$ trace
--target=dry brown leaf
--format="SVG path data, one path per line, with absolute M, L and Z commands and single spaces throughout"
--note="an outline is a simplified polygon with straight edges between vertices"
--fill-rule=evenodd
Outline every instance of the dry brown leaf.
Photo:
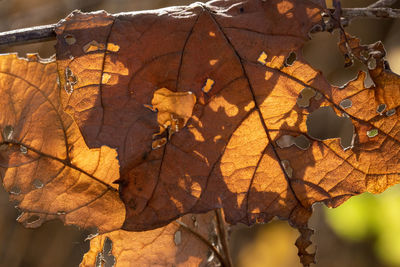
M 111 183 L 119 177 L 119 166 L 116 151 L 106 146 L 95 149 L 88 149 L 80 133 L 78 128 L 69 115 L 65 113 L 60 105 L 59 95 L 60 91 L 56 83 L 57 76 L 56 63 L 52 61 L 44 62 L 35 55 L 31 55 L 26 59 L 21 59 L 14 54 L 0 56 L 0 129 L 2 134 L 0 138 L 0 172 L 5 189 L 11 194 L 11 200 L 18 201 L 18 208 L 23 212 L 17 219 L 27 227 L 38 227 L 45 221 L 57 218 L 61 219 L 65 224 L 73 224 L 83 228 L 96 227 L 102 232 L 119 229 L 125 217 L 124 207 L 118 196 L 117 187 Z
M 90 242 L 90 250 L 84 257 L 81 266 L 97 266 L 103 257 L 110 265 L 110 257 L 106 254 L 111 253 L 115 258 L 115 266 L 139 266 L 143 267 L 170 266 L 216 266 L 212 264 L 218 261 L 217 255 L 218 251 L 213 252 L 215 248 L 210 248 L 208 244 L 214 242 L 216 246 L 218 241 L 214 211 L 207 214 L 195 215 L 187 215 L 178 220 L 180 222 L 173 222 L 164 227 L 153 230 L 142 232 L 131 232 L 120 230 L 94 237 Z M 112 243 L 110 252 L 104 249 L 108 239 Z
M 254 223 L 257 219 L 265 222 L 275 215 L 288 218 L 293 209 L 292 218 L 307 212 L 296 199 L 278 161 L 276 147 L 271 145 L 279 132 L 281 123 L 275 123 L 283 114 L 294 112 L 298 95 L 306 82 L 328 86 L 319 74 L 303 62 L 301 48 L 308 38 L 308 31 L 321 20 L 318 7 L 308 1 L 214 1 L 205 5 L 197 3 L 187 7 L 178 7 L 157 11 L 113 16 L 105 13 L 86 14 L 75 12 L 58 27 L 57 59 L 62 86 L 66 88 L 62 95 L 63 105 L 77 122 L 88 145 L 93 148 L 105 144 L 117 148 L 121 167 L 121 195 L 127 206 L 127 218 L 124 229 L 143 230 L 159 227 L 188 212 L 200 212 L 224 206 L 228 222 Z M 170 138 L 165 146 L 152 150 L 153 135 L 159 132 L 160 116 L 148 108 L 155 100 L 161 87 L 180 94 L 192 91 L 197 100 L 191 117 L 184 128 Z M 101 44 L 99 50 L 86 52 L 85 47 L 91 43 Z M 295 54 L 298 60 L 289 66 L 286 57 Z M 65 40 L 66 36 L 74 36 L 76 42 L 70 46 Z M 118 51 L 103 50 L 110 44 L 119 47 Z M 264 65 L 256 61 L 263 52 L 266 56 Z M 112 76 L 107 83 L 101 83 L 105 74 Z M 74 81 L 73 92 L 69 94 L 70 80 Z M 266 131 L 267 124 L 271 124 L 270 130 Z
M 69 135 L 59 140 L 60 127 L 48 133 L 51 128 L 57 126 L 51 112 L 42 111 L 35 102 L 16 106 L 24 112 L 13 122 L 5 115 L 1 122 L 3 143 L 1 155 L 6 187 L 10 191 L 16 178 L 14 161 L 20 163 L 25 153 L 16 151 L 15 145 L 23 144 L 29 155 L 48 153 L 58 165 L 69 167 L 68 158 L 77 159 L 81 150 L 99 154 L 99 148 L 116 153 L 106 146 L 116 149 L 121 168 L 119 180 L 114 167 L 111 175 L 96 176 L 82 164 L 73 170 L 79 173 L 66 178 L 67 183 L 73 184 L 89 173 L 90 186 L 102 187 L 116 199 L 115 192 L 109 187 L 114 178 L 120 186 L 120 195 L 126 207 L 125 230 L 149 230 L 164 226 L 187 213 L 199 213 L 223 207 L 227 222 L 249 224 L 268 221 L 275 216 L 287 220 L 302 233 L 297 243 L 302 263 L 307 266 L 314 261 L 314 256 L 306 251 L 312 231 L 306 227 L 314 203 L 322 202 L 334 208 L 352 196 L 367 191 L 380 192 L 399 181 L 399 120 L 398 113 L 400 84 L 399 77 L 391 72 L 383 60 L 384 50 L 381 44 L 362 47 L 356 39 L 343 38 L 339 48 L 352 59 L 366 57 L 371 69 L 369 73 L 375 85 L 369 89 L 364 86 L 365 74 L 360 72 L 359 77 L 342 88 L 331 87 L 323 76 L 306 62 L 301 50 L 313 27 L 322 23 L 320 6 L 306 0 L 228 1 L 216 0 L 206 4 L 196 3 L 190 6 L 126 14 L 111 15 L 104 12 L 88 13 L 75 12 L 58 25 L 57 64 L 62 91 L 48 91 L 59 111 L 58 96 L 67 113 L 73 117 L 90 151 L 85 145 L 75 127 L 70 142 Z M 27 120 L 46 130 L 42 135 L 34 135 L 27 144 L 21 142 L 25 139 Z M 48 77 L 46 70 L 25 71 L 22 67 L 17 76 L 28 80 Z M 51 209 L 29 199 L 24 208 L 36 205 L 55 216 Z M 95 251 L 100 251 L 106 236 L 100 236 L 95 242 Z M 11 108 L 15 102 L 12 93 L 6 101 Z M 60 110 L 71 128 L 76 125 Z M 80 144 L 72 146 L 73 155 L 67 148 L 78 139 Z M 31 193 L 23 188 L 20 194 L 23 198 Z M 46 173 L 53 173 L 56 166 L 49 169 L 43 168 Z M 100 190 L 91 193 L 103 199 Z M 79 200 L 89 200 L 82 191 Z M 56 140 L 62 144 L 46 145 Z M 26 179 L 32 184 L 31 173 Z M 125 249 L 118 245 L 114 251 Z M 107 205 L 118 205 L 110 200 Z M 30 120 L 31 113 L 38 117 Z M 17 113 L 12 110 L 4 113 Z
M 62 84 L 66 89 L 62 97 L 64 107 L 75 119 L 89 147 L 110 146 L 117 149 L 121 166 L 120 195 L 126 205 L 127 213 L 124 230 L 146 230 L 163 226 L 183 214 L 202 212 L 223 207 L 228 222 L 250 224 L 269 221 L 274 216 L 288 220 L 301 230 L 303 238 L 298 241 L 305 266 L 314 260 L 305 251 L 310 233 L 306 226 L 315 202 L 324 202 L 329 206 L 337 206 L 353 195 L 367 191 L 378 192 L 399 181 L 398 146 L 398 115 L 382 116 L 376 113 L 377 105 L 386 104 L 388 108 L 397 109 L 396 100 L 379 98 L 380 95 L 392 96 L 400 91 L 398 80 L 385 83 L 386 79 L 398 78 L 393 74 L 376 70 L 371 73 L 377 86 L 368 90 L 364 87 L 362 75 L 342 89 L 331 87 L 322 75 L 305 61 L 301 49 L 309 37 L 309 31 L 322 22 L 321 8 L 308 1 L 216 0 L 206 4 L 196 3 L 187 7 L 177 7 L 155 11 L 113 15 L 105 13 L 74 13 L 58 26 L 57 60 Z M 161 87 L 176 93 L 192 92 L 197 100 L 186 126 L 154 144 L 153 135 L 159 132 L 159 116 L 147 108 L 151 104 Z M 342 101 L 350 97 L 352 91 L 361 98 L 355 97 L 350 110 L 341 106 Z M 101 44 L 98 50 L 89 52 L 84 49 L 90 43 Z M 77 42 L 69 45 L 64 39 L 71 34 Z M 372 136 L 377 128 L 379 137 L 366 137 L 366 133 Z M 295 146 L 284 142 L 283 137 L 294 142 Z M 110 45 L 119 49 L 101 49 Z M 370 46 L 376 54 L 379 47 Z M 321 119 L 319 130 L 314 126 Z M 359 92 L 369 93 L 367 98 Z M 343 112 L 351 116 L 341 117 Z M 174 131 L 170 126 L 166 131 Z

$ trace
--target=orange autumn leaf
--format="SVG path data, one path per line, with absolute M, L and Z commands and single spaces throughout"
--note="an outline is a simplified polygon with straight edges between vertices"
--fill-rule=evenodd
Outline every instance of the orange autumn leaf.
M 161 226 L 189 212 L 202 212 L 223 206 L 228 223 L 243 222 L 249 224 L 258 221 L 267 221 L 275 215 L 288 218 L 294 209 L 293 218 L 309 211 L 296 198 L 284 173 L 274 143 L 281 125 L 275 125 L 276 118 L 295 110 L 298 94 L 305 86 L 296 80 L 316 82 L 329 86 L 311 67 L 302 62 L 301 47 L 308 39 L 308 31 L 321 20 L 319 7 L 308 1 L 246 1 L 214 1 L 204 5 L 197 3 L 187 7 L 179 7 L 152 12 L 112 15 L 103 12 L 92 14 L 74 13 L 58 26 L 57 61 L 62 89 L 62 102 L 66 110 L 76 121 L 89 147 L 105 145 L 117 148 L 121 167 L 120 194 L 127 207 L 127 215 L 124 230 L 147 230 Z M 170 114 L 151 106 L 158 101 L 161 90 L 181 95 L 192 93 L 196 100 L 186 108 L 186 117 L 177 133 L 169 121 Z M 154 144 L 154 139 L 160 128 L 166 129 L 165 139 Z M 169 108 L 175 102 L 175 111 L 183 107 L 182 103 L 165 99 L 163 103 Z M 96 51 L 85 51 L 85 47 L 92 43 L 99 44 Z M 267 54 L 264 65 L 256 61 L 262 53 Z M 285 61 L 289 54 L 297 60 L 292 65 Z M 69 35 L 77 39 L 73 45 L 65 41 Z M 105 49 L 110 44 L 119 47 L 118 51 Z M 111 76 L 107 83 L 101 83 L 105 74 Z M 268 165 L 270 169 L 267 176 L 261 174 Z M 298 219 L 302 225 L 306 220 Z
M 104 250 L 104 243 L 111 242 L 117 266 L 198 266 L 228 261 L 219 252 L 220 241 L 219 228 L 220 223 L 216 217 L 216 212 L 199 215 L 188 215 L 169 225 L 155 230 L 138 233 L 120 230 L 125 216 L 125 210 L 116 190 L 117 186 L 112 182 L 119 177 L 119 167 L 115 150 L 104 146 L 99 149 L 88 149 L 75 123 L 60 107 L 59 95 L 60 89 L 57 83 L 56 63 L 51 60 L 42 60 L 36 55 L 28 55 L 28 59 L 18 58 L 16 54 L 0 55 L 0 93 L 2 108 L 0 119 L 1 131 L 0 149 L 1 175 L 4 187 L 11 193 L 11 200 L 18 201 L 18 208 L 22 213 L 17 220 L 27 227 L 37 227 L 46 221 L 57 218 L 67 224 L 71 224 L 84 228 L 96 227 L 99 233 L 91 241 L 91 249 L 84 258 L 80 266 L 94 266 L 107 259 Z M 32 75 L 32 73 L 41 73 L 41 75 Z
M 195 215 L 187 215 L 183 217 L 178 221 L 157 229 L 143 232 L 130 232 L 121 230 L 112 232 L 94 237 L 90 242 L 90 251 L 86 253 L 80 266 L 98 266 L 102 262 L 110 264 L 114 262 L 115 266 L 139 266 L 143 267 L 147 266 L 151 267 L 162 266 L 213 266 L 220 261 L 226 266 L 225 259 L 219 258 L 220 254 L 216 249 L 210 248 L 207 244 L 208 240 L 214 240 L 216 245 L 218 242 L 218 233 L 216 227 L 216 222 L 214 216 L 214 211 L 207 214 Z
M 0 128 L 2 134 L 0 138 L 0 172 L 5 189 L 11 194 L 11 200 L 16 201 L 18 209 L 22 212 L 17 220 L 27 227 L 38 227 L 45 221 L 57 218 L 61 220 L 66 224 L 72 224 L 83 228 L 96 227 L 101 232 L 111 231 L 120 228 L 125 217 L 125 212 L 123 204 L 119 198 L 116 186 L 111 183 L 119 177 L 119 167 L 116 151 L 106 146 L 94 149 L 88 149 L 75 122 L 61 109 L 59 97 L 60 91 L 56 81 L 57 77 L 55 61 L 43 61 L 36 55 L 31 55 L 26 59 L 21 59 L 14 54 L 0 56 Z
M 362 82 L 352 82 L 344 88 L 333 88 L 320 73 L 308 64 L 302 54 L 302 47 L 309 37 L 309 32 L 322 23 L 320 7 L 308 1 L 234 1 L 212 1 L 212 2 L 151 12 L 114 15 L 103 13 L 90 14 L 73 13 L 58 28 L 57 59 L 62 86 L 69 86 L 68 70 L 76 81 L 71 92 L 65 91 L 62 96 L 64 108 L 76 121 L 89 147 L 109 146 L 117 148 L 121 166 L 120 195 L 126 206 L 127 214 L 123 230 L 149 230 L 165 225 L 174 219 L 187 213 L 196 213 L 222 207 L 229 223 L 245 223 L 266 222 L 275 216 L 287 220 L 302 230 L 303 236 L 299 243 L 303 248 L 308 242 L 307 224 L 314 203 L 322 201 L 333 208 L 352 196 L 366 191 L 379 192 L 399 181 L 399 160 L 376 160 L 380 155 L 393 154 L 393 147 L 398 147 L 398 138 L 390 130 L 397 122 L 397 116 L 379 116 L 379 124 L 373 124 L 366 118 L 377 117 L 376 110 L 380 102 L 373 93 L 363 101 L 352 104 L 360 113 L 349 113 L 339 104 L 345 100 L 347 91 L 398 92 L 399 86 L 396 81 L 390 86 L 377 86 L 367 90 Z M 178 94 L 192 92 L 196 98 L 191 117 L 182 129 L 154 142 L 154 136 L 160 129 L 159 115 L 148 109 L 161 87 Z M 81 48 L 92 42 L 119 47 L 118 51 L 105 49 L 88 52 Z M 379 130 L 381 140 L 371 152 L 370 147 L 375 141 L 369 131 Z M 71 45 L 64 40 L 70 34 L 78 41 Z M 101 78 L 106 74 L 112 77 L 105 84 Z M 372 78 L 379 81 L 385 71 Z M 167 132 L 174 132 L 173 128 L 167 125 Z M 304 258 L 305 265 L 313 260 Z M 374 53 L 381 47 L 372 47 Z M 390 108 L 398 108 L 394 102 Z

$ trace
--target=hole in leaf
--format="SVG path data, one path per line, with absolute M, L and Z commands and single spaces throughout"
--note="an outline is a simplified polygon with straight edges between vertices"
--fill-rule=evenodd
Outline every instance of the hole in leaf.
M 306 136 L 302 135 L 295 137 L 288 135 L 283 135 L 283 136 L 279 138 L 276 142 L 279 147 L 282 148 L 287 148 L 293 146 L 291 145 L 295 145 L 299 148 L 303 150 L 307 150 L 310 146 L 311 145 L 310 141 Z
M 102 253 L 100 251 L 96 256 L 95 266 L 98 267 L 102 267 L 103 263 L 104 263 L 103 258 L 104 258 Z
M 379 132 L 378 129 L 374 129 L 367 131 L 367 136 L 370 138 L 376 137 L 377 136 Z
M 367 64 L 369 69 L 372 70 L 373 70 L 377 67 L 377 63 L 375 58 L 371 57 L 368 61 L 368 62 Z
M 344 67 L 346 68 L 351 67 L 354 63 L 354 59 L 352 57 L 347 54 L 345 54 L 344 57 Z
M 2 132 L 2 136 L 5 141 L 12 141 L 14 136 L 14 128 L 12 126 L 8 125 L 4 127 Z
M 344 109 L 347 109 L 352 107 L 352 101 L 349 99 L 345 99 L 341 101 L 339 105 Z
M 242 7 L 240 7 L 239 10 L 240 13 L 244 13 L 244 8 Z
M 356 60 L 352 66 L 348 68 L 344 68 L 344 56 L 340 51 L 337 44 L 339 37 L 339 32 L 335 30 L 332 34 L 327 32 L 319 32 L 312 35 L 312 39 L 303 46 L 302 55 L 309 64 L 316 69 L 320 70 L 329 83 L 336 86 L 340 86 L 349 82 L 347 81 L 353 80 L 358 74 L 360 70 L 365 70 L 367 69 L 365 65 Z
M 20 152 L 23 154 L 27 154 L 28 150 L 25 146 L 21 145 L 20 146 Z
M 282 160 L 281 163 L 287 176 L 290 178 L 292 178 L 293 174 L 293 170 L 291 166 L 290 167 L 290 162 L 287 160 Z
M 197 228 L 198 227 L 198 223 L 197 219 L 195 215 L 192 215 L 191 217 L 193 224 L 193 226 Z
M 95 266 L 98 267 L 111 267 L 115 265 L 115 258 L 112 254 L 112 241 L 107 237 L 106 237 L 104 242 L 102 251 L 97 254 L 96 259 Z
M 43 188 L 44 184 L 41 180 L 37 179 L 35 179 L 32 184 L 38 189 Z
M 381 115 L 382 115 L 382 114 L 386 109 L 387 105 L 386 107 L 386 104 L 381 104 L 379 105 L 378 105 L 377 109 L 377 113 Z
M 112 254 L 112 244 L 113 246 L 111 239 L 110 240 L 107 236 L 106 238 L 103 247 L 103 254 L 105 265 L 105 266 L 109 267 L 107 266 L 111 267 L 115 265 L 115 258 Z
M 299 135 L 299 136 L 295 138 L 294 143 L 297 147 L 303 150 L 307 150 L 310 146 L 311 145 L 310 141 L 307 137 L 303 135 Z
M 285 65 L 286 67 L 288 66 L 292 66 L 297 59 L 297 56 L 295 52 L 291 52 L 288 56 L 285 61 Z
M 277 145 L 281 148 L 286 148 L 292 146 L 294 143 L 294 139 L 296 139 L 292 136 L 288 135 L 283 135 L 283 136 L 279 138 L 276 142 Z
M 65 41 L 68 45 L 72 45 L 76 43 L 76 38 L 72 35 L 70 34 L 66 34 L 64 37 Z
M 181 231 L 176 231 L 174 235 L 174 242 L 176 246 L 177 244 L 177 246 L 181 244 L 182 240 L 182 235 Z
M 207 254 L 207 263 L 211 263 L 214 259 L 215 256 L 213 251 L 211 250 L 209 250 Z
M 73 86 L 77 83 L 77 79 L 75 75 L 73 73 L 69 67 L 66 67 L 65 72 L 65 78 L 66 82 L 64 86 L 64 88 L 67 93 L 68 94 L 72 94 L 74 90 Z
M 396 113 L 396 109 L 391 109 L 386 112 L 386 116 L 390 117 L 391 116 L 395 115 Z
M 368 51 L 369 50 L 362 50 L 360 53 L 361 57 L 365 60 L 369 60 L 368 59 L 370 55 Z
M 321 107 L 308 115 L 306 123 L 307 127 L 308 135 L 313 138 L 320 141 L 336 138 L 340 138 L 340 143 L 343 149 L 346 150 L 352 148 L 354 144 L 355 132 L 354 126 L 350 118 L 337 116 L 337 115 L 331 107 Z
M 297 105 L 301 108 L 305 108 L 309 107 L 310 103 L 310 100 L 316 95 L 316 91 L 314 89 L 307 87 L 301 91 L 301 92 L 298 99 L 297 100 Z
M 19 195 L 21 193 L 21 189 L 17 186 L 13 186 L 10 190 L 10 194 L 17 195 Z
M 30 216 L 26 221 L 26 224 L 32 224 L 38 222 L 40 220 L 40 216 L 36 215 L 34 215 Z
M 70 94 L 69 95 L 73 93 L 74 89 L 72 85 L 68 83 L 66 83 L 64 87 L 64 90 L 68 93 L 66 94 Z

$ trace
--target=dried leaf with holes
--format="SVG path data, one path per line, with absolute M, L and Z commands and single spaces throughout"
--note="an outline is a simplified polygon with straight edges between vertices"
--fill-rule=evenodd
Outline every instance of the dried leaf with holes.
M 90 250 L 85 255 L 80 267 L 98 266 L 103 261 L 110 263 L 111 260 L 115 262 L 115 266 L 139 266 L 143 267 L 160 266 L 216 266 L 220 262 L 225 266 L 229 266 L 219 252 L 218 241 L 219 243 L 214 215 L 214 211 L 207 214 L 195 215 L 187 215 L 176 221 L 164 227 L 153 230 L 142 232 L 131 232 L 120 230 L 97 236 L 90 240 Z M 215 245 L 210 248 L 209 244 Z
M 38 227 L 45 221 L 57 218 L 61 220 L 66 224 L 73 224 L 83 228 L 96 227 L 101 232 L 110 231 L 121 227 L 125 217 L 124 205 L 119 198 L 116 185 L 111 183 L 119 177 L 119 167 L 116 151 L 106 146 L 93 149 L 87 148 L 78 128 L 69 115 L 65 113 L 60 105 L 59 96 L 59 91 L 56 80 L 57 72 L 55 62 L 44 62 L 35 55 L 30 55 L 28 59 L 21 59 L 14 54 L 0 56 L 0 129 L 2 133 L 0 140 L 0 171 L 4 188 L 11 193 L 10 199 L 18 202 L 18 209 L 23 212 L 17 219 L 27 227 Z
M 367 91 L 359 81 L 362 77 L 343 88 L 332 88 L 321 74 L 307 63 L 302 54 L 302 47 L 309 37 L 309 32 L 322 22 L 320 6 L 308 1 L 243 1 L 234 0 L 211 2 L 150 12 L 118 15 L 73 13 L 58 28 L 57 60 L 60 75 L 69 67 L 78 78 L 74 93 L 70 95 L 62 92 L 62 101 L 66 110 L 76 121 L 89 147 L 111 146 L 117 148 L 121 165 L 120 194 L 126 206 L 127 214 L 123 230 L 148 230 L 162 226 L 187 213 L 197 213 L 223 206 L 228 223 L 251 223 L 268 221 L 275 216 L 288 220 L 303 233 L 298 243 L 304 266 L 313 262 L 313 255 L 306 252 L 310 233 L 306 225 L 315 202 L 323 202 L 332 207 L 338 206 L 351 196 L 367 191 L 380 191 L 399 181 L 398 149 L 388 149 L 398 146 L 397 131 L 389 131 L 390 127 L 397 127 L 397 116 L 381 116 L 370 103 L 386 104 L 389 109 L 397 108 L 397 104 L 381 100 L 352 97 L 349 92 Z M 196 101 L 165 101 L 166 108 L 158 110 L 153 104 L 161 91 L 188 97 L 190 91 Z M 171 110 L 186 110 L 178 132 L 172 129 L 173 134 L 159 135 L 166 129 L 170 131 L 173 119 Z M 379 66 L 382 60 L 382 45 L 366 47 Z M 398 92 L 398 81 L 394 81 L 371 91 Z M 104 47 L 91 53 L 82 48 L 93 41 Z M 370 73 L 374 81 L 390 78 L 374 69 Z M 371 127 L 378 129 L 380 133 L 374 137 L 364 138 Z M 67 35 L 74 35 L 76 43 L 71 45 L 64 41 Z M 112 76 L 109 83 L 101 83 L 104 72 Z M 104 48 L 110 44 L 117 45 L 120 49 L 116 52 Z M 376 125 L 366 119 L 379 115 Z M 343 99 L 351 100 L 353 104 L 344 106 Z M 355 49 L 356 41 L 345 47 Z M 284 136 L 290 142 L 280 142 Z M 389 157 L 394 160 L 375 160 Z M 60 84 L 69 83 L 64 78 Z M 368 146 L 376 148 L 373 153 Z
M 312 232 L 307 225 L 314 203 L 322 202 L 331 207 L 338 206 L 350 197 L 367 191 L 377 193 L 399 182 L 400 130 L 398 112 L 400 88 L 399 76 L 391 72 L 383 58 L 385 54 L 382 44 L 361 47 L 358 40 L 343 34 L 339 46 L 350 60 L 357 58 L 369 67 L 369 74 L 375 86 L 364 88 L 365 73 L 341 88 L 332 87 L 318 70 L 313 69 L 303 57 L 302 47 L 318 24 L 322 28 L 321 1 L 293 0 L 247 0 L 216 0 L 208 3 L 151 11 L 111 15 L 104 12 L 86 13 L 74 12 L 57 26 L 57 65 L 61 89 L 47 92 L 45 99 L 39 97 L 22 105 L 14 98 L 6 103 L 17 103 L 16 109 L 25 111 L 16 121 L 10 119 L 15 112 L 11 107 L 3 111 L 1 157 L 6 175 L 16 175 L 13 163 L 37 154 L 37 160 L 50 162 L 51 169 L 40 168 L 39 176 L 24 178 L 38 190 L 53 192 L 73 192 L 74 188 L 82 189 L 76 194 L 85 206 L 87 200 L 100 201 L 103 197 L 100 192 L 107 192 L 115 198 L 115 191 L 110 188 L 111 177 L 117 179 L 116 170 L 97 176 L 97 171 L 83 165 L 99 161 L 84 160 L 75 155 L 81 151 L 97 153 L 118 153 L 120 197 L 125 205 L 126 214 L 122 229 L 133 231 L 152 230 L 167 225 L 188 213 L 195 214 L 223 208 L 227 222 L 251 224 L 267 222 L 276 216 L 287 220 L 302 233 L 296 243 L 303 266 L 309 266 L 314 260 L 314 254 L 307 252 Z M 21 71 L 16 74 L 38 86 L 44 82 L 37 77 L 46 77 L 50 64 L 36 71 Z M 64 167 L 72 174 L 64 178 L 68 186 L 50 188 L 42 172 L 47 171 L 52 182 L 60 182 L 59 175 Z M 56 210 L 66 217 L 79 206 L 75 200 Z M 26 187 L 16 188 L 13 179 L 5 187 L 15 195 L 24 196 Z M 34 125 L 44 131 L 30 138 L 27 125 Z M 104 234 L 94 241 L 95 251 L 101 251 L 105 238 Z M 118 254 L 126 246 L 117 239 L 112 251 Z M 174 235 L 173 241 L 178 244 L 184 240 L 183 233 Z M 58 96 L 66 113 L 72 116 L 74 123 L 59 109 Z M 55 98 L 54 107 L 40 104 Z M 24 115 L 31 113 L 39 118 L 30 120 Z M 8 84 L 7 79 L 15 79 L 6 75 L 0 81 Z M 59 112 L 42 111 L 44 107 L 55 109 Z M 40 208 L 53 212 L 54 205 Z M 78 180 L 87 186 L 74 184 Z M 20 95 L 3 93 L 8 97 Z M 91 191 L 92 187 L 105 189 Z

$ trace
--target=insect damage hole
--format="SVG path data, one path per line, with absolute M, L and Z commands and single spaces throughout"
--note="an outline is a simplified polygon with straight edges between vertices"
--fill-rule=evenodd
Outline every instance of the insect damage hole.
M 14 128 L 12 126 L 8 125 L 4 127 L 2 132 L 2 136 L 3 140 L 7 142 L 8 141 L 12 141 L 14 137 Z
M 16 186 L 14 186 L 10 189 L 9 193 L 10 191 L 10 194 L 16 195 L 20 195 L 21 194 L 21 190 L 20 187 Z
M 341 108 L 346 109 L 351 108 L 352 106 L 352 101 L 349 99 L 345 99 L 341 101 L 340 104 L 339 104 Z
M 382 115 L 384 111 L 385 111 L 387 106 L 385 105 L 387 104 L 381 104 L 379 105 L 378 105 L 377 109 L 377 113 L 381 115 Z
M 43 188 L 44 184 L 41 180 L 37 179 L 36 179 L 31 183 L 33 184 L 35 188 L 39 189 Z
M 282 135 L 276 142 L 276 144 L 281 148 L 287 148 L 293 146 L 291 145 L 296 145 L 296 147 L 303 150 L 307 150 L 311 145 L 311 143 L 309 139 L 305 136 L 304 135 L 300 135 L 296 137 L 288 135 Z
M 76 43 L 76 38 L 71 34 L 66 34 L 64 37 L 65 42 L 69 45 L 72 45 Z
M 367 136 L 370 138 L 376 137 L 377 136 L 379 132 L 378 129 L 374 129 L 367 131 Z
M 104 242 L 102 251 L 97 254 L 95 266 L 107 267 L 111 267 L 115 265 L 115 258 L 112 253 L 112 240 L 107 237 L 106 237 Z
M 77 84 L 77 79 L 75 75 L 73 74 L 72 70 L 68 67 L 66 67 L 65 70 L 65 83 L 64 88 L 67 93 L 69 95 L 73 93 L 74 89 L 74 85 Z
M 283 167 L 286 174 L 289 178 L 292 178 L 293 176 L 293 170 L 291 166 L 289 161 L 287 160 L 283 160 L 281 161 L 282 167 Z
M 182 232 L 178 230 L 178 231 L 175 232 L 174 237 L 174 242 L 176 246 L 180 245 L 182 241 Z
M 340 144 L 344 150 L 351 149 L 354 145 L 355 133 L 355 129 L 353 124 L 350 118 L 346 117 L 339 117 L 334 111 L 332 107 L 321 107 L 308 115 L 306 123 L 307 127 L 307 131 L 309 136 L 317 140 L 322 141 L 330 139 L 340 138 Z
M 388 117 L 392 116 L 396 114 L 396 109 L 391 109 L 389 110 L 385 113 L 387 117 Z
M 294 51 L 290 53 L 287 57 L 284 64 L 286 66 L 284 67 L 292 66 L 297 59 L 297 55 Z
M 309 87 L 305 87 L 301 92 L 297 100 L 297 105 L 301 108 L 305 108 L 309 107 L 311 99 L 315 96 L 316 96 L 316 91 L 313 89 Z
M 23 154 L 27 154 L 28 150 L 27 147 L 26 147 L 22 145 L 20 145 L 20 152 Z
M 25 222 L 27 224 L 32 224 L 36 223 L 41 219 L 40 216 L 36 215 L 33 215 L 29 217 Z

